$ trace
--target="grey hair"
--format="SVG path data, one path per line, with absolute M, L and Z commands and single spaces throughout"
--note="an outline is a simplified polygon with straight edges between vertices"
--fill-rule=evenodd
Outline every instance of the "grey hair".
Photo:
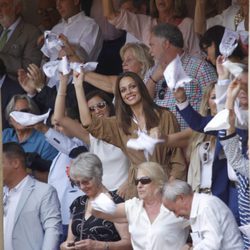
M 6 120 L 9 120 L 10 113 L 15 110 L 15 105 L 18 100 L 26 100 L 28 104 L 28 109 L 30 113 L 38 115 L 40 114 L 40 111 L 36 103 L 29 97 L 25 94 L 17 94 L 12 97 L 10 101 L 6 107 L 5 112 L 5 116 Z
M 163 198 L 168 200 L 175 201 L 177 197 L 177 196 L 182 194 L 187 195 L 192 194 L 192 189 L 190 185 L 186 182 L 181 180 L 177 180 L 178 179 L 168 182 L 164 185 L 163 192 Z
M 162 23 L 153 27 L 151 31 L 154 36 L 166 39 L 167 40 L 173 45 L 178 48 L 183 48 L 184 46 L 184 41 L 182 33 L 177 26 L 167 23 Z
M 90 179 L 94 178 L 97 183 L 101 185 L 103 172 L 102 163 L 100 159 L 99 159 L 97 155 L 87 152 L 86 153 L 82 153 L 77 156 L 72 162 L 70 166 L 70 177 L 73 179 L 79 177 L 83 179 Z

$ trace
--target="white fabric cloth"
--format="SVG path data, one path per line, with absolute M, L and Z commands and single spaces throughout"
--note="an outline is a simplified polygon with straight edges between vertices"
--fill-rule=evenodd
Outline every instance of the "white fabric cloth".
M 233 77 L 238 77 L 243 71 L 246 66 L 244 64 L 231 62 L 230 60 L 226 60 L 222 65 L 233 75 L 235 76 Z
M 216 197 L 211 195 L 194 193 L 191 210 L 190 217 L 190 222 L 192 231 L 191 235 L 193 240 L 193 250 L 239 250 L 243 249 L 243 244 L 241 236 L 237 225 L 233 215 L 230 210 L 220 199 Z
M 189 82 L 193 80 L 186 74 L 186 73 L 183 68 L 182 63 L 180 59 L 179 55 L 177 55 L 176 58 L 169 63 L 163 73 L 165 79 L 168 87 L 169 87 L 171 91 L 173 91 L 178 88 L 180 87 L 184 87 L 184 84 Z
M 185 244 L 187 237 L 188 233 L 188 229 L 186 227 L 185 220 L 181 218 L 178 218 L 171 212 L 162 205 L 160 209 L 160 212 L 152 224 L 151 223 L 145 210 L 143 206 L 143 201 L 136 198 L 134 198 L 129 200 L 125 201 L 125 210 L 129 226 L 129 231 L 131 235 L 131 239 L 132 245 L 134 250 L 178 250 L 182 248 Z
M 24 126 L 30 126 L 46 120 L 49 116 L 50 110 L 49 108 L 48 112 L 42 115 L 35 115 L 30 113 L 18 111 L 12 111 L 10 114 L 11 117 L 17 122 L 21 125 Z
M 79 46 L 85 50 L 89 57 L 89 60 L 95 61 L 100 53 L 102 46 L 102 37 L 101 32 L 99 27 L 93 19 L 86 16 L 83 11 L 69 18 L 67 21 L 63 20 L 58 24 L 52 28 L 51 32 L 58 34 L 58 35 L 63 34 L 68 38 L 70 44 Z
M 48 183 L 56 189 L 61 206 L 62 224 L 67 225 L 69 224 L 70 216 L 70 212 L 69 208 L 72 203 L 75 199 L 84 193 L 77 187 L 72 187 L 68 176 L 67 175 L 66 171 L 69 166 L 72 159 L 68 156 L 69 152 L 75 147 L 83 145 L 83 142 L 76 138 L 71 139 L 68 137 L 50 128 L 45 134 L 46 140 L 53 146 L 60 151 L 54 159 L 51 164 L 51 165 L 48 177 Z
M 100 159 L 102 163 L 103 167 L 103 173 L 102 182 L 107 189 L 111 191 L 117 190 L 127 179 L 128 177 L 128 172 L 129 166 L 130 164 L 128 159 L 121 150 L 121 149 L 111 144 L 107 143 L 104 141 L 98 139 L 90 135 L 89 137 L 90 139 L 90 152 L 96 154 Z
M 4 218 L 4 249 L 9 250 L 14 250 L 13 247 L 12 243 L 13 239 L 12 238 L 12 234 L 14 226 L 15 215 L 16 209 L 24 187 L 27 182 L 28 178 L 31 178 L 27 176 L 20 182 L 20 183 L 10 190 L 6 187 L 4 189 L 5 193 L 4 194 L 5 198 L 4 211 L 5 211 Z
M 228 109 L 224 109 L 215 115 L 212 120 L 208 123 L 204 129 L 204 132 L 210 131 L 214 131 L 225 130 L 229 129 L 230 126 L 229 121 L 229 111 Z
M 156 144 L 165 142 L 161 139 L 157 139 L 149 136 L 145 133 L 142 131 L 138 130 L 137 132 L 138 134 L 138 138 L 134 139 L 129 139 L 127 142 L 127 147 L 130 148 L 137 150 L 143 150 L 144 152 L 145 158 L 147 159 L 149 158 L 149 154 L 152 155 L 154 151 Z
M 92 208 L 98 211 L 100 211 L 109 214 L 114 214 L 116 210 L 116 205 L 111 198 L 109 198 L 106 194 L 102 193 L 101 193 L 91 202 Z
M 250 241 L 250 224 L 242 226 L 239 227 L 239 228 L 242 233 L 247 236 L 247 237 Z

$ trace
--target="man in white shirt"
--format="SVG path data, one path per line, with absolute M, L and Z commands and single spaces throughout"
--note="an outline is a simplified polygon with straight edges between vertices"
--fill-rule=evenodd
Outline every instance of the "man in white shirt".
M 3 169 L 4 195 L 3 206 L 4 204 L 4 249 L 9 250 L 37 250 L 58 249 L 61 231 L 61 220 L 60 207 L 56 191 L 53 187 L 45 183 L 40 182 L 27 175 L 25 162 L 26 160 L 25 153 L 21 146 L 14 142 L 12 142 L 3 144 Z
M 193 246 L 185 245 L 183 249 L 204 250 L 241 250 L 244 248 L 242 239 L 237 225 L 232 213 L 226 205 L 221 200 L 214 196 L 205 194 L 193 193 L 190 185 L 183 181 L 175 180 L 167 183 L 164 188 L 163 199 L 163 203 L 165 207 L 174 212 L 176 216 L 182 216 L 190 220 L 190 223 L 192 231 L 191 235 L 193 242 Z
M 62 18 L 61 22 L 56 25 L 52 28 L 52 32 L 53 32 L 59 35 L 62 34 L 67 37 L 67 38 L 71 46 L 72 44 L 76 50 L 79 57 L 85 61 L 96 61 L 102 47 L 102 35 L 99 27 L 95 21 L 91 18 L 87 17 L 84 12 L 80 10 L 80 0 L 57 0 L 57 9 Z M 72 52 L 66 50 L 66 54 L 69 58 L 73 55 L 69 54 Z

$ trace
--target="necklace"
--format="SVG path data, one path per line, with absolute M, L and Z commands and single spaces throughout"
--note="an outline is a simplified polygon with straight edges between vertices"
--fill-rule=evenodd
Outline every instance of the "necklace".
M 236 15 L 235 14 L 234 20 L 235 30 L 237 30 L 237 28 L 240 22 L 242 22 L 244 19 L 244 17 L 241 10 L 240 9 Z

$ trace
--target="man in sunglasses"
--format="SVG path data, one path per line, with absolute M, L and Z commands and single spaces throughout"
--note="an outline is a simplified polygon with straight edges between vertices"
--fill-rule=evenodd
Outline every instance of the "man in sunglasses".
M 163 202 L 164 206 L 174 213 L 178 217 L 184 217 L 190 221 L 191 229 L 192 230 L 191 235 L 193 243 L 193 246 L 185 245 L 186 250 L 190 249 L 197 250 L 211 249 L 230 250 L 243 249 L 243 243 L 239 229 L 233 215 L 228 207 L 218 198 L 212 195 L 197 193 L 193 193 L 191 186 L 185 182 L 180 180 L 175 180 L 166 184 L 165 184 L 163 192 Z
M 151 32 L 150 43 L 150 51 L 156 62 L 155 70 L 154 70 L 147 83 L 147 87 L 151 96 L 158 105 L 169 108 L 176 116 L 179 123 L 182 129 L 186 128 L 187 124 L 176 110 L 175 106 L 176 102 L 173 93 L 169 88 L 163 76 L 163 73 L 166 67 L 179 55 L 184 72 L 193 80 L 189 83 L 185 83 L 185 89 L 189 100 L 193 108 L 198 111 L 205 86 L 217 81 L 217 77 L 215 69 L 209 63 L 204 60 L 194 56 L 192 56 L 184 50 L 184 42 L 182 33 L 177 26 L 165 23 L 154 26 Z

